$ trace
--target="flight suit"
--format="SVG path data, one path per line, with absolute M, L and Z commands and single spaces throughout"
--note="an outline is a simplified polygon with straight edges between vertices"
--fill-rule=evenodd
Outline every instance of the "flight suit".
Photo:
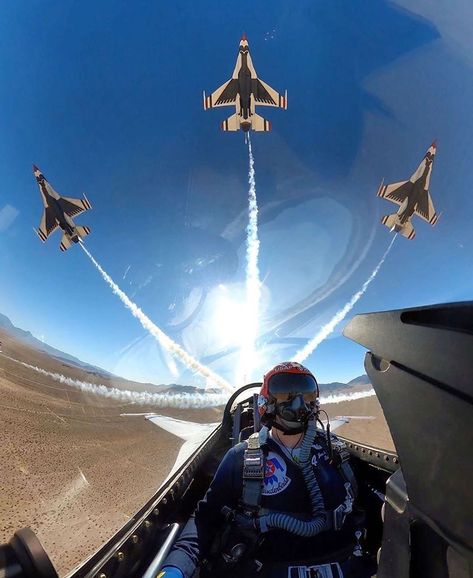
M 337 530 L 330 528 L 310 538 L 293 535 L 283 530 L 275 529 L 263 534 L 257 531 L 251 518 L 240 515 L 231 523 L 229 513 L 237 511 L 242 499 L 244 454 L 247 445 L 244 441 L 229 450 L 222 461 L 204 498 L 198 505 L 195 515 L 179 538 L 164 565 L 177 566 L 186 578 L 191 577 L 199 560 L 203 562 L 202 575 L 231 577 L 229 576 L 290 576 L 290 566 L 308 567 L 306 574 L 302 568 L 299 576 L 318 576 L 309 566 L 338 562 L 345 567 L 340 575 L 349 578 L 364 578 L 372 575 L 373 566 L 352 555 L 356 545 L 355 532 L 358 528 L 355 514 L 348 515 L 341 528 Z M 268 511 L 284 512 L 298 518 L 310 518 L 311 506 L 305 482 L 297 462 L 297 451 L 285 448 L 269 437 L 262 447 L 265 455 L 264 483 L 261 498 L 261 513 Z M 315 476 L 324 499 L 325 509 L 329 514 L 345 501 L 347 496 L 346 480 L 339 468 L 331 463 L 324 433 L 319 432 L 311 448 L 311 460 Z M 226 563 L 221 556 L 226 553 L 227 562 L 234 542 L 245 546 L 246 552 L 237 563 Z M 334 568 L 332 576 L 337 578 L 338 569 Z M 299 570 L 294 570 L 293 575 L 297 578 Z

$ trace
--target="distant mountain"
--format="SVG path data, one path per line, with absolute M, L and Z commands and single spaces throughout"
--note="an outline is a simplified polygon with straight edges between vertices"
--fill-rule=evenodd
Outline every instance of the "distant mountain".
M 371 385 L 371 383 L 369 377 L 365 374 L 361 376 L 354 379 L 350 381 L 347 385 L 351 387 L 358 386 L 362 386 Z
M 202 392 L 202 389 L 194 386 L 187 386 L 175 384 L 170 384 L 164 389 L 160 390 L 160 393 L 169 393 L 174 394 L 185 393 L 189 393 Z
M 36 338 L 29 332 L 16 327 L 7 316 L 0 314 L 0 328 L 8 332 L 11 336 L 29 346 L 40 351 L 44 352 L 62 362 L 72 365 L 97 377 L 112 378 L 116 378 L 125 382 L 129 382 L 99 367 L 91 365 L 82 361 L 75 357 L 53 347 Z M 193 386 L 181 385 L 172 383 L 167 385 L 145 384 L 139 383 L 139 389 L 146 391 L 158 391 L 161 393 L 177 394 L 203 392 L 202 388 Z M 371 385 L 367 375 L 362 375 L 346 383 L 340 382 L 334 382 L 326 384 L 319 384 L 320 391 L 324 394 L 348 388 Z M 217 389 L 207 389 L 206 393 L 222 393 Z
M 332 383 L 323 384 L 319 383 L 319 387 L 321 391 L 335 390 L 336 389 L 346 388 L 348 384 L 341 382 L 330 382 Z
M 0 314 L 0 328 L 6 329 L 6 330 L 10 332 L 14 331 L 19 335 L 31 336 L 32 338 L 32 334 L 29 332 L 24 331 L 15 327 L 9 318 L 2 314 Z
M 319 387 L 321 394 L 331 393 L 340 389 L 346 390 L 352 388 L 371 385 L 367 375 L 362 375 L 346 383 L 340 382 L 333 382 L 326 384 L 319 384 Z M 164 393 L 171 393 L 173 394 L 203 392 L 202 388 L 191 386 L 187 386 L 172 384 L 162 391 Z M 205 393 L 222 393 L 217 389 L 207 389 Z
M 366 374 L 353 379 L 347 383 L 337 382 L 333 382 L 326 384 L 319 384 L 319 386 L 321 393 L 331 393 L 338 390 L 342 389 L 346 390 L 352 388 L 371 385 L 370 381 Z
M 108 377 L 114 375 L 101 368 L 83 362 L 77 358 L 51 346 L 34 337 L 31 332 L 23 330 L 15 326 L 7 316 L 0 314 L 0 329 L 4 330 L 17 340 L 33 348 L 46 353 L 51 356 L 59 360 L 75 366 L 90 373 L 97 375 Z

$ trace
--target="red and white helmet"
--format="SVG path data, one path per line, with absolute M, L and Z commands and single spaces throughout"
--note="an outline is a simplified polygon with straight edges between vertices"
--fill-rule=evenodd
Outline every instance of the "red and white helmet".
M 315 408 L 318 404 L 319 392 L 318 384 L 315 377 L 310 370 L 298 363 L 289 361 L 290 362 L 283 362 L 275 366 L 264 375 L 262 387 L 258 399 L 258 409 L 261 416 L 275 415 L 276 405 L 279 401 L 286 401 L 289 397 L 302 394 L 308 403 L 313 403 Z

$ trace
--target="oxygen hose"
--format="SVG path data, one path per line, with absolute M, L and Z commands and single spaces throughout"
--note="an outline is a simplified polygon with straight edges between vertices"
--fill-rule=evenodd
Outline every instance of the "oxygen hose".
M 315 440 L 316 432 L 316 425 L 315 420 L 311 420 L 308 425 L 301 447 L 299 464 L 310 498 L 312 519 L 308 520 L 302 520 L 287 514 L 275 512 L 271 512 L 260 517 L 259 520 L 261 531 L 265 532 L 271 529 L 281 529 L 302 537 L 311 537 L 321 532 L 326 527 L 326 514 L 324 501 L 314 471 L 310 457 L 312 446 Z

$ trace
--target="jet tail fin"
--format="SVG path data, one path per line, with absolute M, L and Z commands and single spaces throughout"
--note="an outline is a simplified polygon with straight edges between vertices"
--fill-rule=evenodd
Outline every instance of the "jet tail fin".
M 223 131 L 236 131 L 240 130 L 240 123 L 239 118 L 237 114 L 233 114 L 229 118 L 222 122 L 221 127 Z
M 397 215 L 395 212 L 394 214 L 388 215 L 384 215 L 382 219 L 381 218 L 381 223 L 391 230 L 393 229 L 397 221 Z
M 76 231 L 79 236 L 79 237 L 84 238 L 88 235 L 90 234 L 91 230 L 89 227 L 85 226 L 76 226 Z
M 399 232 L 405 237 L 410 240 L 414 239 L 414 238 L 416 234 L 414 228 L 410 222 L 409 220 Z
M 409 220 L 404 225 L 400 225 L 398 219 L 397 213 L 389 215 L 385 215 L 381 220 L 382 225 L 383 224 L 392 231 L 394 230 L 399 233 L 403 236 L 410 240 L 414 238 L 416 234 L 413 226 Z
M 60 244 L 60 250 L 64 252 L 68 250 L 71 246 L 72 245 L 72 241 L 70 237 L 64 231 Z
M 252 130 L 257 131 L 262 131 L 266 132 L 271 131 L 271 122 L 265 119 L 261 116 L 257 114 L 253 114 L 251 118 L 252 120 Z

